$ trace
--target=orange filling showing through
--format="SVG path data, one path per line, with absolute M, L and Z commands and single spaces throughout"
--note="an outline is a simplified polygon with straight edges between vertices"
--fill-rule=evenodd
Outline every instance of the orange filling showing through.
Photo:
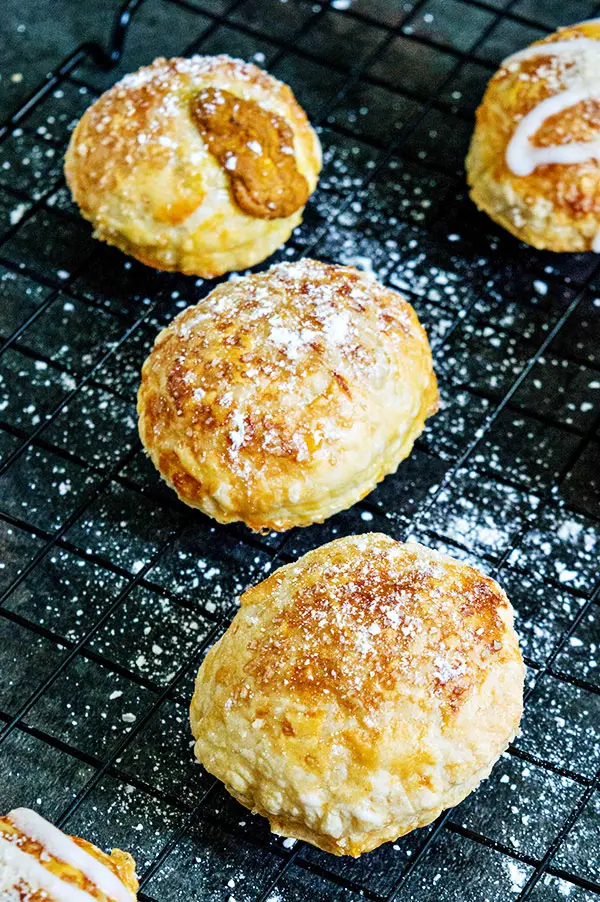
M 310 193 L 307 181 L 297 168 L 294 154 L 292 129 L 284 119 L 276 114 L 265 110 L 254 101 L 239 98 L 227 91 L 208 87 L 195 96 L 191 105 L 191 113 L 195 124 L 211 152 L 228 173 L 235 203 L 246 213 L 256 218 L 271 219 L 288 217 L 305 204 Z

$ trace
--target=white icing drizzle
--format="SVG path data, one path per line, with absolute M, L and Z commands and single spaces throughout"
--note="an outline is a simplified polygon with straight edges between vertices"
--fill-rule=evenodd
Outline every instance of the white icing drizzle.
M 7 817 L 20 832 L 41 845 L 51 855 L 79 870 L 97 889 L 116 902 L 131 902 L 131 895 L 117 876 L 101 862 L 78 845 L 69 837 L 34 811 L 22 807 L 9 812 Z M 93 897 L 85 893 L 87 901 Z M 69 886 L 61 881 L 63 886 Z M 61 895 L 56 899 L 63 899 Z
M 57 902 L 96 902 L 93 896 L 73 885 L 64 881 L 48 870 L 34 857 L 21 850 L 16 844 L 0 836 L 0 892 L 1 898 L 13 898 L 10 892 L 23 883 L 33 892 L 41 891 Z
M 592 244 L 592 251 L 596 253 L 600 253 L 600 228 L 594 237 Z
M 517 127 L 506 150 L 506 162 L 515 175 L 524 176 L 531 174 L 538 166 L 548 164 L 570 164 L 584 162 L 593 158 L 600 159 L 600 140 L 585 142 L 574 142 L 567 144 L 542 147 L 534 147 L 529 140 L 541 127 L 548 118 L 594 96 L 600 98 L 600 85 L 591 94 L 590 89 L 568 90 L 554 96 L 547 98 L 531 110 L 521 121 Z
M 531 174 L 538 166 L 549 164 L 574 164 L 593 159 L 600 160 L 600 139 L 594 141 L 536 147 L 530 141 L 547 119 L 585 100 L 600 99 L 600 83 L 597 78 L 600 73 L 600 41 L 584 37 L 575 39 L 535 45 L 512 55 L 503 62 L 503 68 L 511 68 L 524 60 L 541 56 L 553 59 L 562 58 L 572 65 L 572 70 L 561 72 L 561 81 L 566 84 L 566 89 L 540 102 L 520 121 L 506 149 L 506 163 L 515 175 L 524 176 Z

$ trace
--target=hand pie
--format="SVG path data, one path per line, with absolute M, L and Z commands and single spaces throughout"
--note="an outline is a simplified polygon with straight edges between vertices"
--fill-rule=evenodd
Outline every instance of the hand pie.
M 135 902 L 138 885 L 134 861 L 130 855 L 117 849 L 113 849 L 110 856 L 83 839 L 67 836 L 35 812 L 24 808 L 19 808 L 0 818 L 0 899 L 25 900 L 29 902 L 123 902 Z
M 94 224 L 95 235 L 151 266 L 209 278 L 258 263 L 275 251 L 301 221 L 303 207 L 316 185 L 322 161 L 319 141 L 289 88 L 255 66 L 224 56 L 195 56 L 190 59 L 160 59 L 121 80 L 86 111 L 73 133 L 66 157 L 65 169 L 67 181 L 83 215 Z
M 417 544 L 401 544 L 380 533 L 339 539 L 280 569 L 241 597 L 241 608 L 224 636 L 211 648 L 199 671 L 190 714 L 197 758 L 243 805 L 268 818 L 274 833 L 302 839 L 335 854 L 357 856 L 434 820 L 443 809 L 456 805 L 478 785 L 516 734 L 521 715 L 524 671 L 510 603 L 497 583 L 469 566 Z
M 520 239 L 537 248 L 555 251 L 600 251 L 600 30 L 600 20 L 592 20 L 559 31 L 506 59 L 490 82 L 476 117 L 476 125 L 466 163 L 471 195 L 477 207 Z
M 408 455 L 428 416 L 437 410 L 437 387 L 427 338 L 413 309 L 402 297 L 351 268 L 306 260 L 274 266 L 266 272 L 222 284 L 196 305 L 182 312 L 159 336 L 143 367 L 138 399 L 139 429 L 142 442 L 165 480 L 176 490 L 181 500 L 224 523 L 241 520 L 254 530 L 283 530 L 320 521 L 359 500 Z

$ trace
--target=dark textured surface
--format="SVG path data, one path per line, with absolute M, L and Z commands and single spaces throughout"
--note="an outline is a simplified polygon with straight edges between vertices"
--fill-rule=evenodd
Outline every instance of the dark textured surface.
M 13 112 L 26 97 L 34 90 L 44 77 L 81 43 L 87 40 L 107 40 L 112 26 L 112 19 L 120 5 L 119 0 L 26 0 L 2 0 L 2 21 L 0 25 L 0 120 Z
M 0 810 L 26 803 L 99 844 L 130 849 L 138 860 L 144 899 L 294 902 L 361 899 L 484 902 L 598 899 L 600 724 L 599 580 L 600 520 L 600 275 L 594 254 L 553 256 L 524 247 L 476 212 L 466 196 L 462 163 L 476 105 L 498 60 L 552 27 L 596 13 L 596 3 L 537 0 L 335 0 L 331 5 L 281 0 L 145 0 L 133 21 L 122 62 L 108 75 L 87 58 L 55 87 L 0 143 L 0 725 Z M 99 92 L 121 74 L 158 56 L 195 50 L 242 55 L 288 80 L 320 129 L 325 168 L 302 225 L 273 260 L 309 255 L 363 266 L 408 296 L 429 332 L 441 389 L 441 407 L 407 462 L 360 504 L 319 526 L 282 535 L 254 536 L 241 526 L 223 528 L 180 505 L 139 449 L 134 416 L 139 369 L 158 330 L 213 286 L 200 280 L 152 271 L 95 241 L 71 204 L 61 176 L 62 155 L 75 120 Z M 236 595 L 275 567 L 336 536 L 376 529 L 431 544 L 497 575 L 513 601 L 530 675 L 522 733 L 479 791 L 433 825 L 354 861 L 270 836 L 265 822 L 242 809 L 193 760 L 187 713 L 196 668 L 234 613 Z M 116 3 L 4 2 L 1 104 L 5 115 L 81 40 L 108 36 Z

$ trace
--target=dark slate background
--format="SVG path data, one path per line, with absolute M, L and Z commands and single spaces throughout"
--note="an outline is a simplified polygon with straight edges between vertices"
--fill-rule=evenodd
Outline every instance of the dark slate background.
M 103 43 L 107 41 L 120 0 L 2 0 L 0 26 L 0 119 L 4 121 L 37 86 L 47 73 L 83 41 L 101 39 Z

